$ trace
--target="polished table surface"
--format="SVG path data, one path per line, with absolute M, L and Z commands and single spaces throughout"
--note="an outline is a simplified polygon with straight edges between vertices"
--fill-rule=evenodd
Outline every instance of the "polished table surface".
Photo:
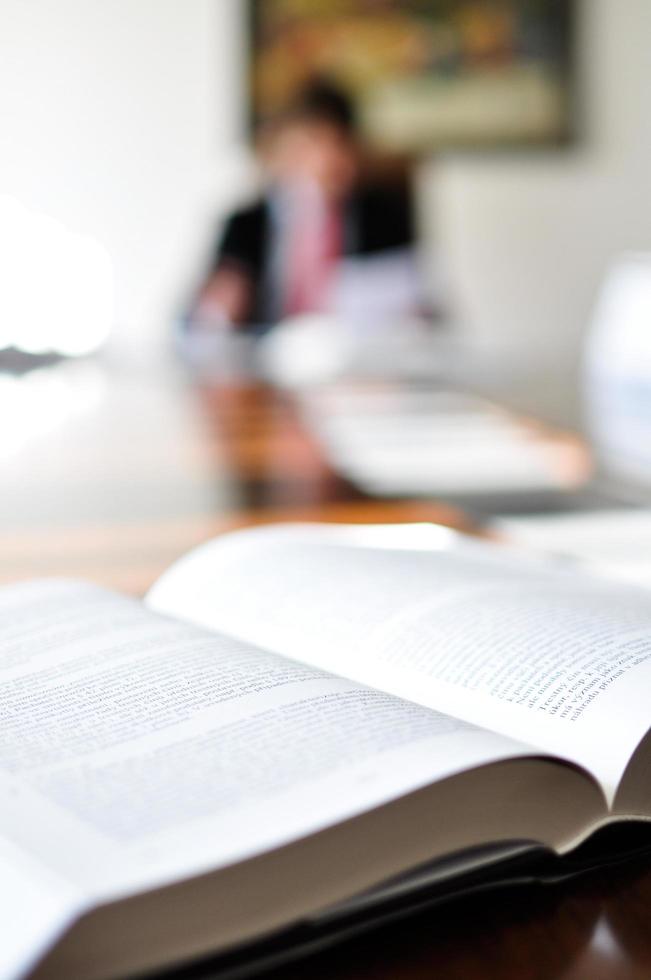
M 41 370 L 17 379 L 0 376 L 0 582 L 50 575 L 82 577 L 131 593 L 142 594 L 173 560 L 203 540 L 231 528 L 278 520 L 374 522 L 427 520 L 465 527 L 464 516 L 440 503 L 387 503 L 370 501 L 334 473 L 300 423 L 291 398 L 257 383 L 191 383 L 178 371 L 118 372 L 92 364 L 63 365 Z
M 173 560 L 204 539 L 232 528 L 269 521 L 294 520 L 360 522 L 434 521 L 473 531 L 472 522 L 456 509 L 438 502 L 370 501 L 334 473 L 302 426 L 292 399 L 253 382 L 193 383 L 174 368 L 122 371 L 93 362 L 50 367 L 18 378 L 0 375 L 0 582 L 52 575 L 86 578 L 134 594 L 141 594 Z M 523 888 L 459 901 L 351 942 L 269 976 L 291 980 L 418 980 L 435 977 L 492 980 L 612 980 L 651 978 L 651 866 L 640 859 L 615 870 L 596 872 L 580 880 L 553 886 Z

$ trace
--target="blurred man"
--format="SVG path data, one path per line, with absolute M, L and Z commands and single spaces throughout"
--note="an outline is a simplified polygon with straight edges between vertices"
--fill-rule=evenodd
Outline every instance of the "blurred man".
M 361 154 L 352 104 L 339 89 L 320 80 L 306 88 L 282 118 L 276 121 L 263 145 L 262 160 L 268 180 L 263 197 L 229 217 L 206 275 L 191 302 L 187 318 L 188 331 L 236 327 L 260 334 L 287 317 L 314 312 L 361 316 L 375 305 L 386 312 L 387 298 L 377 305 L 379 279 L 386 288 L 392 276 L 394 281 L 390 296 L 403 313 L 415 311 L 419 299 L 414 272 L 412 216 L 409 195 L 404 186 L 371 184 L 362 178 Z

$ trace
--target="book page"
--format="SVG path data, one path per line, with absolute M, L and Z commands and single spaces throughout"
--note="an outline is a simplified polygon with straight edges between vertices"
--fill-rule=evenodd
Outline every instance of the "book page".
M 0 978 L 26 977 L 41 957 L 57 940 L 84 907 L 83 899 L 70 883 L 55 875 L 31 856 L 6 840 L 0 839 Z
M 0 590 L 0 799 L 0 838 L 29 854 L 91 902 L 138 891 L 240 860 L 370 809 L 452 773 L 490 761 L 526 755 L 531 749 L 450 717 L 232 639 L 151 613 L 141 603 L 89 586 L 63 582 L 22 585 Z M 0 880 L 0 901 L 7 900 Z
M 153 605 L 245 638 L 302 660 L 525 741 L 584 765 L 598 778 L 611 801 L 626 764 L 649 726 L 647 693 L 651 686 L 651 608 L 646 594 L 607 583 L 578 571 L 477 542 L 465 542 L 446 529 L 425 527 L 333 528 L 306 525 L 239 532 L 199 549 L 166 574 L 150 594 Z

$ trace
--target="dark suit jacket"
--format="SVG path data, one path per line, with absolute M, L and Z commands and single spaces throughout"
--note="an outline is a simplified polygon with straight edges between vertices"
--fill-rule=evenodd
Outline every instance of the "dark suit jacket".
M 263 327 L 274 322 L 278 315 L 277 302 L 270 280 L 273 226 L 270 200 L 262 198 L 231 215 L 218 239 L 204 282 L 208 280 L 219 268 L 229 264 L 242 269 L 250 279 L 254 293 L 246 322 L 253 327 Z M 344 257 L 370 255 L 412 246 L 414 238 L 413 215 L 410 194 L 404 186 L 363 186 L 351 195 L 344 207 Z

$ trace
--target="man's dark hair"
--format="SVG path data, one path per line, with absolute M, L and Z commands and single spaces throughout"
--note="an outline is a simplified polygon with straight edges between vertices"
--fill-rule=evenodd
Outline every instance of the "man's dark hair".
M 353 102 L 344 90 L 328 79 L 316 77 L 300 89 L 288 108 L 287 119 L 317 123 L 325 123 L 335 126 L 351 136 L 357 129 L 357 121 Z

